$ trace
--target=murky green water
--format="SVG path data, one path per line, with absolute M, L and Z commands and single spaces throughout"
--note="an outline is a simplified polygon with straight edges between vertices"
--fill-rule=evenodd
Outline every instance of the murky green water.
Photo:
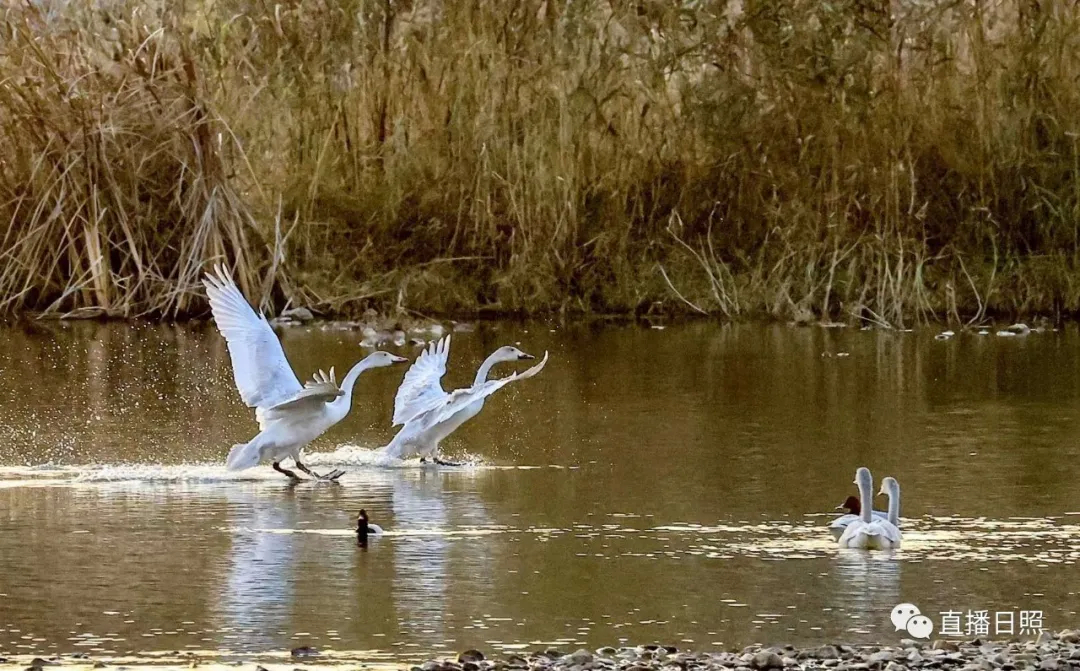
M 1045 628 L 1078 625 L 1080 534 L 1080 337 L 1074 330 L 1015 338 L 967 335 L 935 342 L 933 334 L 699 324 L 661 329 L 500 325 L 455 335 L 447 386 L 466 385 L 485 354 L 507 342 L 552 359 L 540 376 L 506 388 L 444 445 L 451 456 L 469 455 L 481 463 L 461 468 L 373 465 L 369 450 L 391 439 L 392 398 L 404 369 L 380 369 L 361 376 L 352 414 L 310 449 L 312 465 L 344 464 L 341 485 L 291 485 L 268 468 L 228 474 L 222 466 L 228 447 L 253 435 L 254 422 L 233 389 L 226 348 L 212 328 L 51 325 L 2 331 L 0 351 L 0 654 L 66 652 L 122 654 L 193 650 L 261 654 L 307 645 L 381 659 L 413 659 L 454 650 L 660 642 L 695 648 L 737 647 L 749 643 L 898 642 L 888 614 L 901 601 L 913 602 L 936 620 L 942 611 L 1042 611 Z M 824 528 L 860 465 L 899 479 L 903 488 L 904 548 L 891 555 L 837 550 Z M 361 355 L 356 332 L 295 329 L 285 333 L 285 348 L 302 376 L 332 364 L 343 370 Z M 360 506 L 391 532 L 360 549 L 350 529 Z

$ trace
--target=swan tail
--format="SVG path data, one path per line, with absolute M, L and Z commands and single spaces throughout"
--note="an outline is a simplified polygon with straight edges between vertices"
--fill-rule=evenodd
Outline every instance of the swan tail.
M 260 454 L 255 439 L 246 443 L 242 443 L 233 445 L 226 460 L 226 469 L 232 471 L 243 470 L 258 465 L 260 461 Z
M 403 459 L 409 456 L 407 442 L 401 439 L 403 429 L 386 445 L 378 449 L 377 452 L 385 456 L 396 459 Z

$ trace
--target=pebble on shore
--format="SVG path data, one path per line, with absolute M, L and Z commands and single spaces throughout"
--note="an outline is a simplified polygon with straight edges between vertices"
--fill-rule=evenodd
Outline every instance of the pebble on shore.
M 910 669 L 961 671 L 1080 671 L 1080 631 L 1065 630 L 1055 635 L 1045 631 L 1035 640 L 1013 640 L 1005 642 L 990 642 L 977 639 L 968 641 L 940 639 L 930 643 L 904 639 L 891 646 L 852 646 L 840 644 L 827 644 L 815 647 L 769 646 L 754 645 L 737 652 L 691 652 L 668 646 L 649 645 L 618 648 L 605 647 L 595 651 L 582 649 L 572 652 L 554 649 L 491 658 L 476 650 L 464 651 L 455 661 L 435 659 L 413 667 L 411 671 L 727 671 L 738 669 L 760 671 L 792 669 L 829 669 L 833 671 L 904 671 Z
M 752 645 L 739 651 L 696 652 L 660 645 L 615 648 L 606 647 L 593 651 L 582 649 L 572 652 L 552 648 L 528 653 L 515 653 L 500 657 L 490 657 L 478 650 L 465 650 L 452 660 L 432 660 L 411 667 L 410 671 L 785 671 L 817 669 L 836 671 L 904 671 L 912 669 L 955 671 L 1080 671 L 1080 631 L 1067 630 L 1058 633 L 1044 632 L 1035 639 L 999 641 L 937 639 L 932 643 L 903 639 L 891 646 L 852 646 L 837 643 L 806 647 Z M 42 671 L 49 666 L 75 664 L 106 668 L 83 653 L 34 660 L 0 659 L 0 664 L 30 671 Z M 318 651 L 301 646 L 290 651 L 293 659 L 308 658 L 318 667 Z M 191 666 L 199 662 L 192 658 Z M 238 661 L 234 666 L 246 666 Z

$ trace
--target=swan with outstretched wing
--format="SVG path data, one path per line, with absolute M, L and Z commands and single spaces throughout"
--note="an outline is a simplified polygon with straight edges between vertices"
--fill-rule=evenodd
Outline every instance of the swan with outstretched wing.
M 445 374 L 451 336 L 449 335 L 430 345 L 410 367 L 396 396 L 393 425 L 403 425 L 392 441 L 382 449 L 385 454 L 401 459 L 419 455 L 422 461 L 429 457 L 440 465 L 457 465 L 442 459 L 438 453 L 439 443 L 460 426 L 480 412 L 486 398 L 509 383 L 532 377 L 543 369 L 548 359 L 547 351 L 539 363 L 524 371 L 501 379 L 487 380 L 491 369 L 496 363 L 535 359 L 512 345 L 501 347 L 491 354 L 480 366 L 472 386 L 447 393 L 441 386 L 441 378 Z
M 225 464 L 230 471 L 254 467 L 263 461 L 271 461 L 274 469 L 294 479 L 300 479 L 294 472 L 281 466 L 280 461 L 290 457 L 299 469 L 313 478 L 334 479 L 342 474 L 338 471 L 320 477 L 300 461 L 301 449 L 343 419 L 350 410 L 354 385 L 360 374 L 369 369 L 405 362 L 405 358 L 381 351 L 375 352 L 355 364 L 338 386 L 332 367 L 329 374 L 319 370 L 305 386 L 301 384 L 286 357 L 280 341 L 267 320 L 252 309 L 225 268 L 218 264 L 214 273 L 207 273 L 204 282 L 214 319 L 227 344 L 232 364 L 234 381 L 244 403 L 254 409 L 260 432 L 248 442 L 233 445 Z

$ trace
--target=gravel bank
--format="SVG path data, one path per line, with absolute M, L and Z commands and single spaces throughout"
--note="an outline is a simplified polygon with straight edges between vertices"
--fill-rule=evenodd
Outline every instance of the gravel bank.
M 942 639 L 929 643 L 900 638 L 893 646 L 853 646 L 833 644 L 799 648 L 788 646 L 751 646 L 738 651 L 698 652 L 660 645 L 569 651 L 552 649 L 490 657 L 478 650 L 468 650 L 451 659 L 430 660 L 416 666 L 387 659 L 380 661 L 356 657 L 354 653 L 321 651 L 305 647 L 267 657 L 262 663 L 255 661 L 260 655 L 243 656 L 247 659 L 221 660 L 200 659 L 189 653 L 173 653 L 179 657 L 134 657 L 100 660 L 85 654 L 62 655 L 46 659 L 0 655 L 0 671 L 54 671 L 49 667 L 62 666 L 67 671 L 92 671 L 96 669 L 182 670 L 227 671 L 234 669 L 253 671 L 311 671 L 321 668 L 372 671 L 615 671 L 794 671 L 798 669 L 828 669 L 832 671 L 903 671 L 909 669 L 957 671 L 1080 671 L 1080 631 L 1067 630 L 1056 634 L 1044 632 L 1036 639 L 996 641 Z
M 903 638 L 894 646 L 852 646 L 832 644 L 804 648 L 751 646 L 736 652 L 693 652 L 672 647 L 651 645 L 628 648 L 605 648 L 572 652 L 550 649 L 521 655 L 487 658 L 480 651 L 471 650 L 460 654 L 456 660 L 434 660 L 412 667 L 410 671 L 667 671 L 750 669 L 756 671 L 791 669 L 830 669 L 834 671 L 902 671 L 906 669 L 946 669 L 960 671 L 1012 671 L 1029 669 L 1033 671 L 1080 671 L 1080 631 L 1064 631 L 1056 635 L 1045 631 L 1036 639 L 1004 641 L 955 641 L 944 639 L 926 643 Z

